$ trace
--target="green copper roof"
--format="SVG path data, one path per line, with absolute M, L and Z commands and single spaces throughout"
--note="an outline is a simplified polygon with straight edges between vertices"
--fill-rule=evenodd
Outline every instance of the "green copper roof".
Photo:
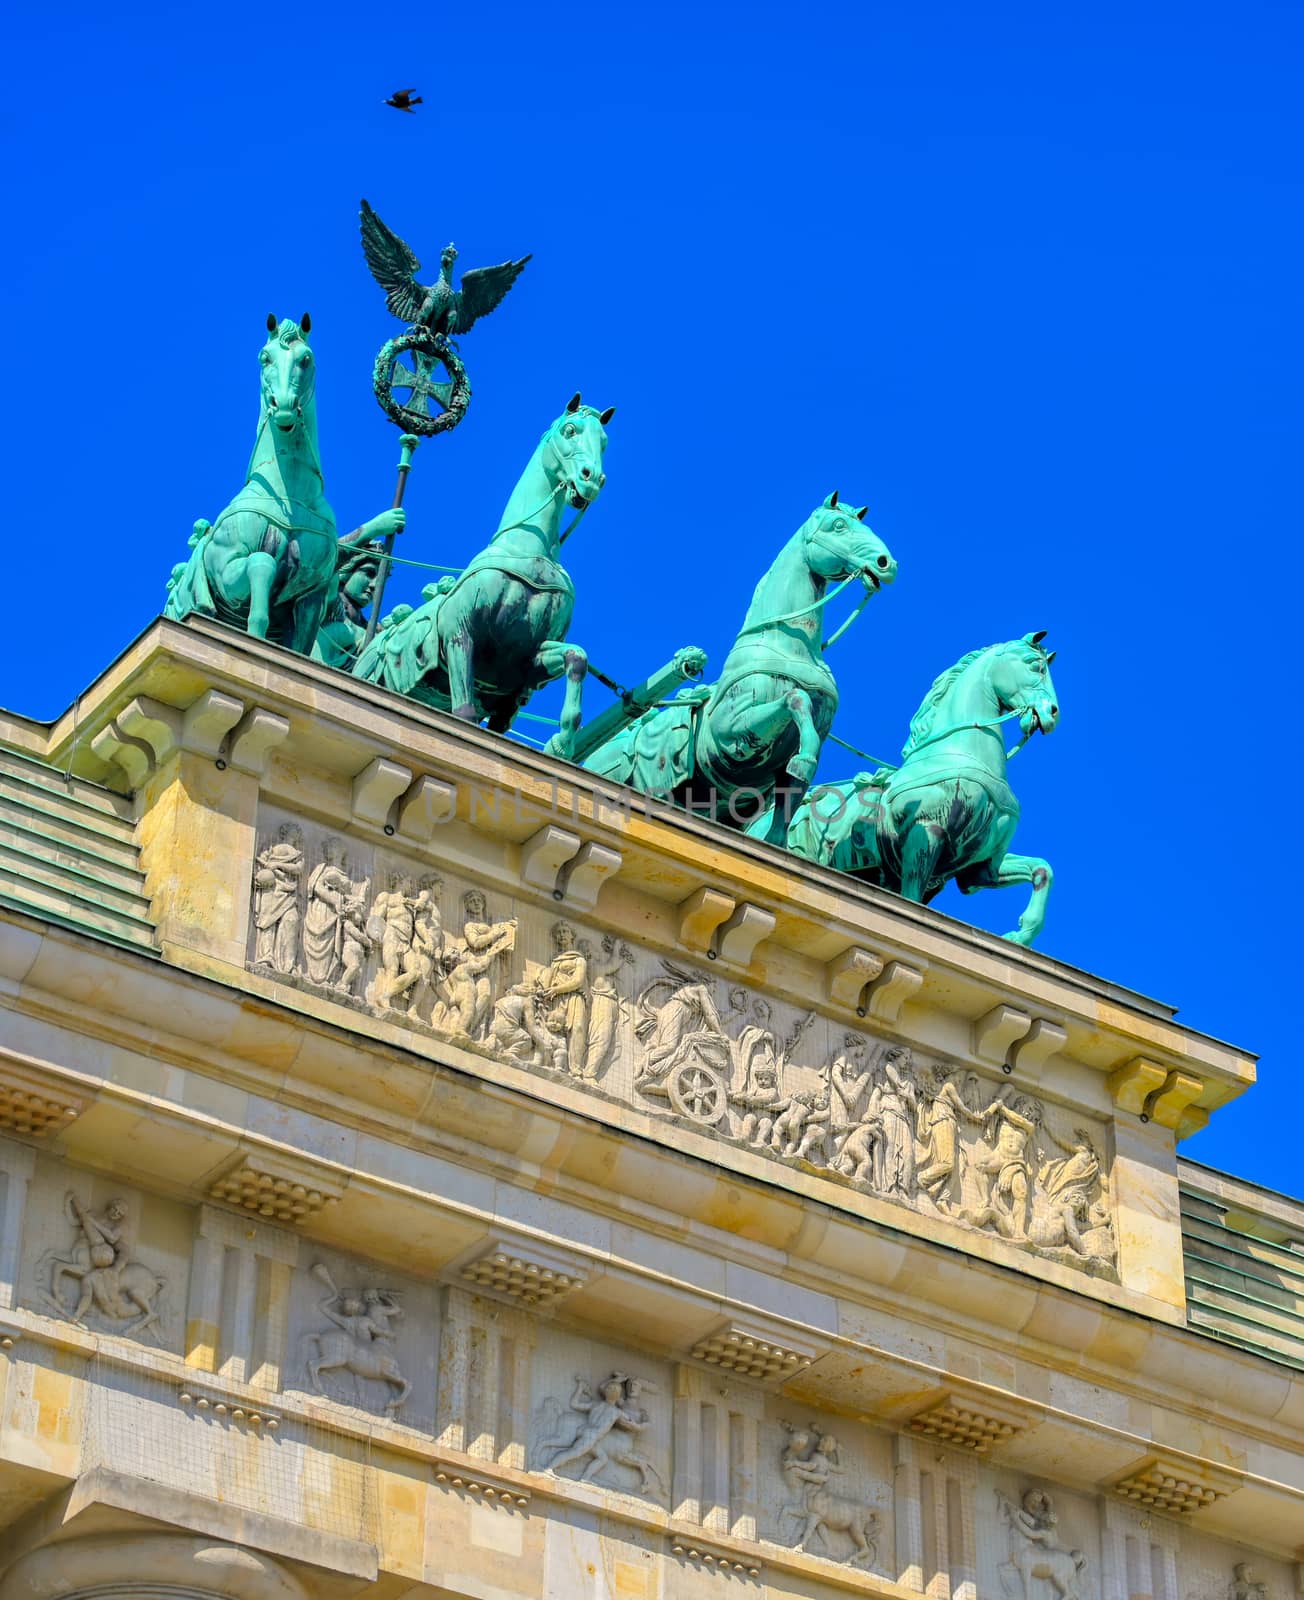
M 71 777 L 23 753 L 0 747 L 0 903 L 93 936 L 153 953 L 157 948 L 135 842 L 131 802 L 97 785 Z

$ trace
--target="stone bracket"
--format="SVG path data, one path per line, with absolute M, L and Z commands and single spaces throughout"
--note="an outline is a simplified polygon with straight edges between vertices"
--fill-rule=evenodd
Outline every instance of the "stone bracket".
M 731 1319 L 694 1343 L 688 1353 L 689 1358 L 733 1377 L 747 1379 L 763 1386 L 777 1387 L 810 1367 L 829 1348 L 794 1336 L 786 1328 L 773 1330 L 758 1322 L 743 1322 Z
M 1192 1074 L 1176 1069 L 1168 1073 L 1162 1085 L 1148 1096 L 1142 1114 L 1165 1128 L 1178 1129 L 1187 1113 L 1187 1109 L 1204 1091 L 1204 1082 Z
M 623 856 L 618 850 L 589 840 L 583 844 L 575 855 L 562 866 L 556 880 L 556 888 L 568 902 L 582 909 L 591 910 L 595 907 L 602 884 L 619 872 L 623 864 Z
M 333 1176 L 327 1177 L 309 1163 L 270 1154 L 245 1153 L 207 1186 L 209 1197 L 268 1220 L 290 1226 L 299 1224 L 340 1200 L 344 1186 Z
M 563 869 L 580 851 L 582 842 L 579 836 L 555 824 L 546 824 L 520 845 L 521 881 L 551 894 L 556 900 L 564 897 L 564 891 L 558 884 Z
M 456 814 L 457 787 L 425 774 L 417 778 L 397 803 L 395 821 L 396 832 L 406 840 L 416 843 L 428 843 L 437 827 L 450 821 Z
M 733 915 L 737 903 L 734 898 L 720 891 L 703 886 L 678 905 L 678 937 L 681 944 L 694 954 L 715 956 L 714 941 L 717 929 Z
M 1202 1463 L 1196 1468 L 1176 1458 L 1157 1453 L 1144 1458 L 1107 1486 L 1112 1493 L 1146 1511 L 1157 1511 L 1179 1517 L 1191 1515 L 1225 1498 L 1241 1486 L 1239 1478 Z
M 271 751 L 288 737 L 290 730 L 288 719 L 266 709 L 255 707 L 246 712 L 228 736 L 226 759 L 232 767 L 247 774 L 262 776 Z
M 470 1256 L 464 1256 L 444 1275 L 458 1280 L 473 1291 L 501 1299 L 539 1315 L 551 1312 L 566 1298 L 585 1285 L 592 1273 L 589 1263 L 577 1255 L 498 1235 L 477 1246 Z
M 37 1139 L 51 1136 L 65 1127 L 85 1109 L 89 1096 L 52 1083 L 46 1076 L 21 1066 L 10 1058 L 0 1057 L 0 1131 L 16 1133 L 24 1137 Z
M 1033 1420 L 1033 1413 L 1026 1408 L 994 1403 L 983 1395 L 968 1395 L 960 1391 L 951 1391 L 913 1415 L 907 1425 L 912 1433 L 945 1445 L 969 1450 L 982 1457 L 994 1448 L 1012 1441 L 1027 1430 Z
M 183 749 L 215 759 L 219 756 L 227 735 L 239 722 L 245 711 L 244 702 L 215 689 L 208 689 L 186 710 L 181 719 L 180 742 Z
M 1111 1073 L 1107 1080 L 1107 1086 L 1114 1102 L 1120 1109 L 1139 1115 L 1143 1113 L 1147 1099 L 1166 1082 L 1168 1074 L 1165 1068 L 1143 1057 L 1137 1057 Z
M 1043 1017 L 1034 1020 L 1024 1037 L 1015 1043 L 1010 1053 L 1010 1063 L 1014 1072 L 1026 1079 L 1036 1079 L 1040 1077 L 1047 1062 L 1067 1046 L 1068 1036 L 1067 1030 L 1059 1024 Z
M 825 965 L 828 998 L 835 1004 L 864 1013 L 864 994 L 866 987 L 883 973 L 884 961 L 868 949 L 853 946 Z
M 714 945 L 714 955 L 732 965 L 745 967 L 750 965 L 759 944 L 773 933 L 776 922 L 775 914 L 748 901 L 738 905 L 731 916 L 717 927 Z
M 926 969 L 922 963 L 917 965 L 900 960 L 893 960 L 886 965 L 881 975 L 869 987 L 866 993 L 864 1012 L 858 1006 L 857 1015 L 865 1014 L 881 1022 L 892 1025 L 899 1020 L 903 1006 L 922 986 Z
M 377 827 L 390 827 L 389 818 L 392 805 L 412 784 L 414 776 L 410 769 L 383 757 L 376 757 L 354 777 L 351 789 L 351 811 L 354 818 Z
M 1016 1007 L 1003 1003 L 996 1006 L 973 1022 L 971 1028 L 971 1043 L 973 1054 L 983 1061 L 993 1065 L 1004 1066 L 1011 1046 L 1030 1032 L 1034 1021 L 1029 1014 Z

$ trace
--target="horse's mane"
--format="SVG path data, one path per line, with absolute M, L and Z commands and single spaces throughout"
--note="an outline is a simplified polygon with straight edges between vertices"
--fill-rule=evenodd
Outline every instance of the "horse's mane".
M 288 319 L 282 319 L 275 333 L 269 333 L 268 341 L 277 340 L 283 348 L 288 348 L 293 344 L 301 341 L 307 343 L 306 336 L 298 322 Z
M 936 678 L 910 723 L 909 737 L 902 751 L 903 760 L 909 757 L 918 744 L 931 733 L 939 707 L 953 685 L 962 674 L 982 656 L 1005 647 L 1006 641 L 971 651 Z

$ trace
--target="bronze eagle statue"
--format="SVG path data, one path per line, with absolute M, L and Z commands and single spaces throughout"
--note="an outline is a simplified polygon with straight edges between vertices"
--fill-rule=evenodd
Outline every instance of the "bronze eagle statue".
M 450 338 L 468 330 L 477 320 L 496 309 L 532 256 L 463 273 L 460 289 L 453 289 L 452 272 L 458 253 L 451 243 L 441 252 L 440 274 L 434 283 L 426 287 L 416 279 L 422 265 L 407 243 L 387 226 L 364 198 L 361 203 L 360 218 L 362 245 L 369 269 L 385 293 L 389 310 L 411 326 Z

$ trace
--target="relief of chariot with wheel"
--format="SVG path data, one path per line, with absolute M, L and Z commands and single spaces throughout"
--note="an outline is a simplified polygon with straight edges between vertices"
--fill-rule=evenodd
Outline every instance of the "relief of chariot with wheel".
M 665 960 L 663 973 L 646 985 L 635 1001 L 635 1032 L 645 1051 L 635 1081 L 641 1095 L 665 1103 L 677 1117 L 728 1136 L 735 1134 L 734 1119 L 741 1118 L 744 1138 L 758 1088 L 772 1080 L 777 1101 L 780 1077 L 813 1014 L 803 1017 L 783 1044 L 772 1032 L 769 1003 L 735 989 L 729 1000 L 730 1021 L 745 1018 L 736 1036 L 728 1033 L 710 983 L 690 971 Z

